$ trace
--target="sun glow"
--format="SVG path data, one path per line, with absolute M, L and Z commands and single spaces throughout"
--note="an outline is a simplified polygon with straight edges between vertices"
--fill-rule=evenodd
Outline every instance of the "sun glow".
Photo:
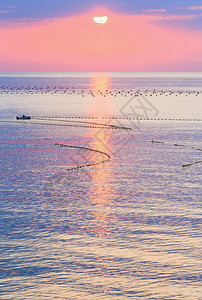
M 97 17 L 93 17 L 93 19 L 95 23 L 99 23 L 103 24 L 107 22 L 108 18 L 107 16 L 100 16 L 102 17 L 98 16 Z

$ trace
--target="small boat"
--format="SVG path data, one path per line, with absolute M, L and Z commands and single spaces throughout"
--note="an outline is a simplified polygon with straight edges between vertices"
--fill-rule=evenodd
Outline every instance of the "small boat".
M 23 115 L 19 117 L 17 115 L 16 119 L 19 120 L 27 120 L 31 119 L 31 116 L 27 116 Z

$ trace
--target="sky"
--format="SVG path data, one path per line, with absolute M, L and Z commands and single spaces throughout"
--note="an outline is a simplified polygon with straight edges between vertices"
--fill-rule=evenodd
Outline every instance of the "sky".
M 202 71 L 202 0 L 96 0 L 4 0 L 0 0 L 0 72 L 92 72 L 197 72 Z M 108 16 L 106 24 L 96 24 L 92 18 L 96 16 Z

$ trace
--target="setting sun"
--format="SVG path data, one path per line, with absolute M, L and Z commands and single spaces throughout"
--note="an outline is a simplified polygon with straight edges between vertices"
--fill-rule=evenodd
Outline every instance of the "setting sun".
M 96 17 L 93 17 L 93 19 L 95 22 L 96 23 L 102 23 L 103 24 L 107 22 L 108 18 L 107 16 L 98 17 L 100 16 Z

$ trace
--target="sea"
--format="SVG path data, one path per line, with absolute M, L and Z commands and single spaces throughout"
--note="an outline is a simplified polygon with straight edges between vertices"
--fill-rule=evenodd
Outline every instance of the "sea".
M 51 300 L 55 299 L 118 300 L 133 299 L 156 300 L 201 299 L 202 292 L 201 277 L 201 260 L 202 256 L 201 233 L 201 218 L 202 116 L 202 73 L 0 73 L 0 239 L 0 300 Z M 31 118 L 25 119 L 15 119 L 24 115 Z

